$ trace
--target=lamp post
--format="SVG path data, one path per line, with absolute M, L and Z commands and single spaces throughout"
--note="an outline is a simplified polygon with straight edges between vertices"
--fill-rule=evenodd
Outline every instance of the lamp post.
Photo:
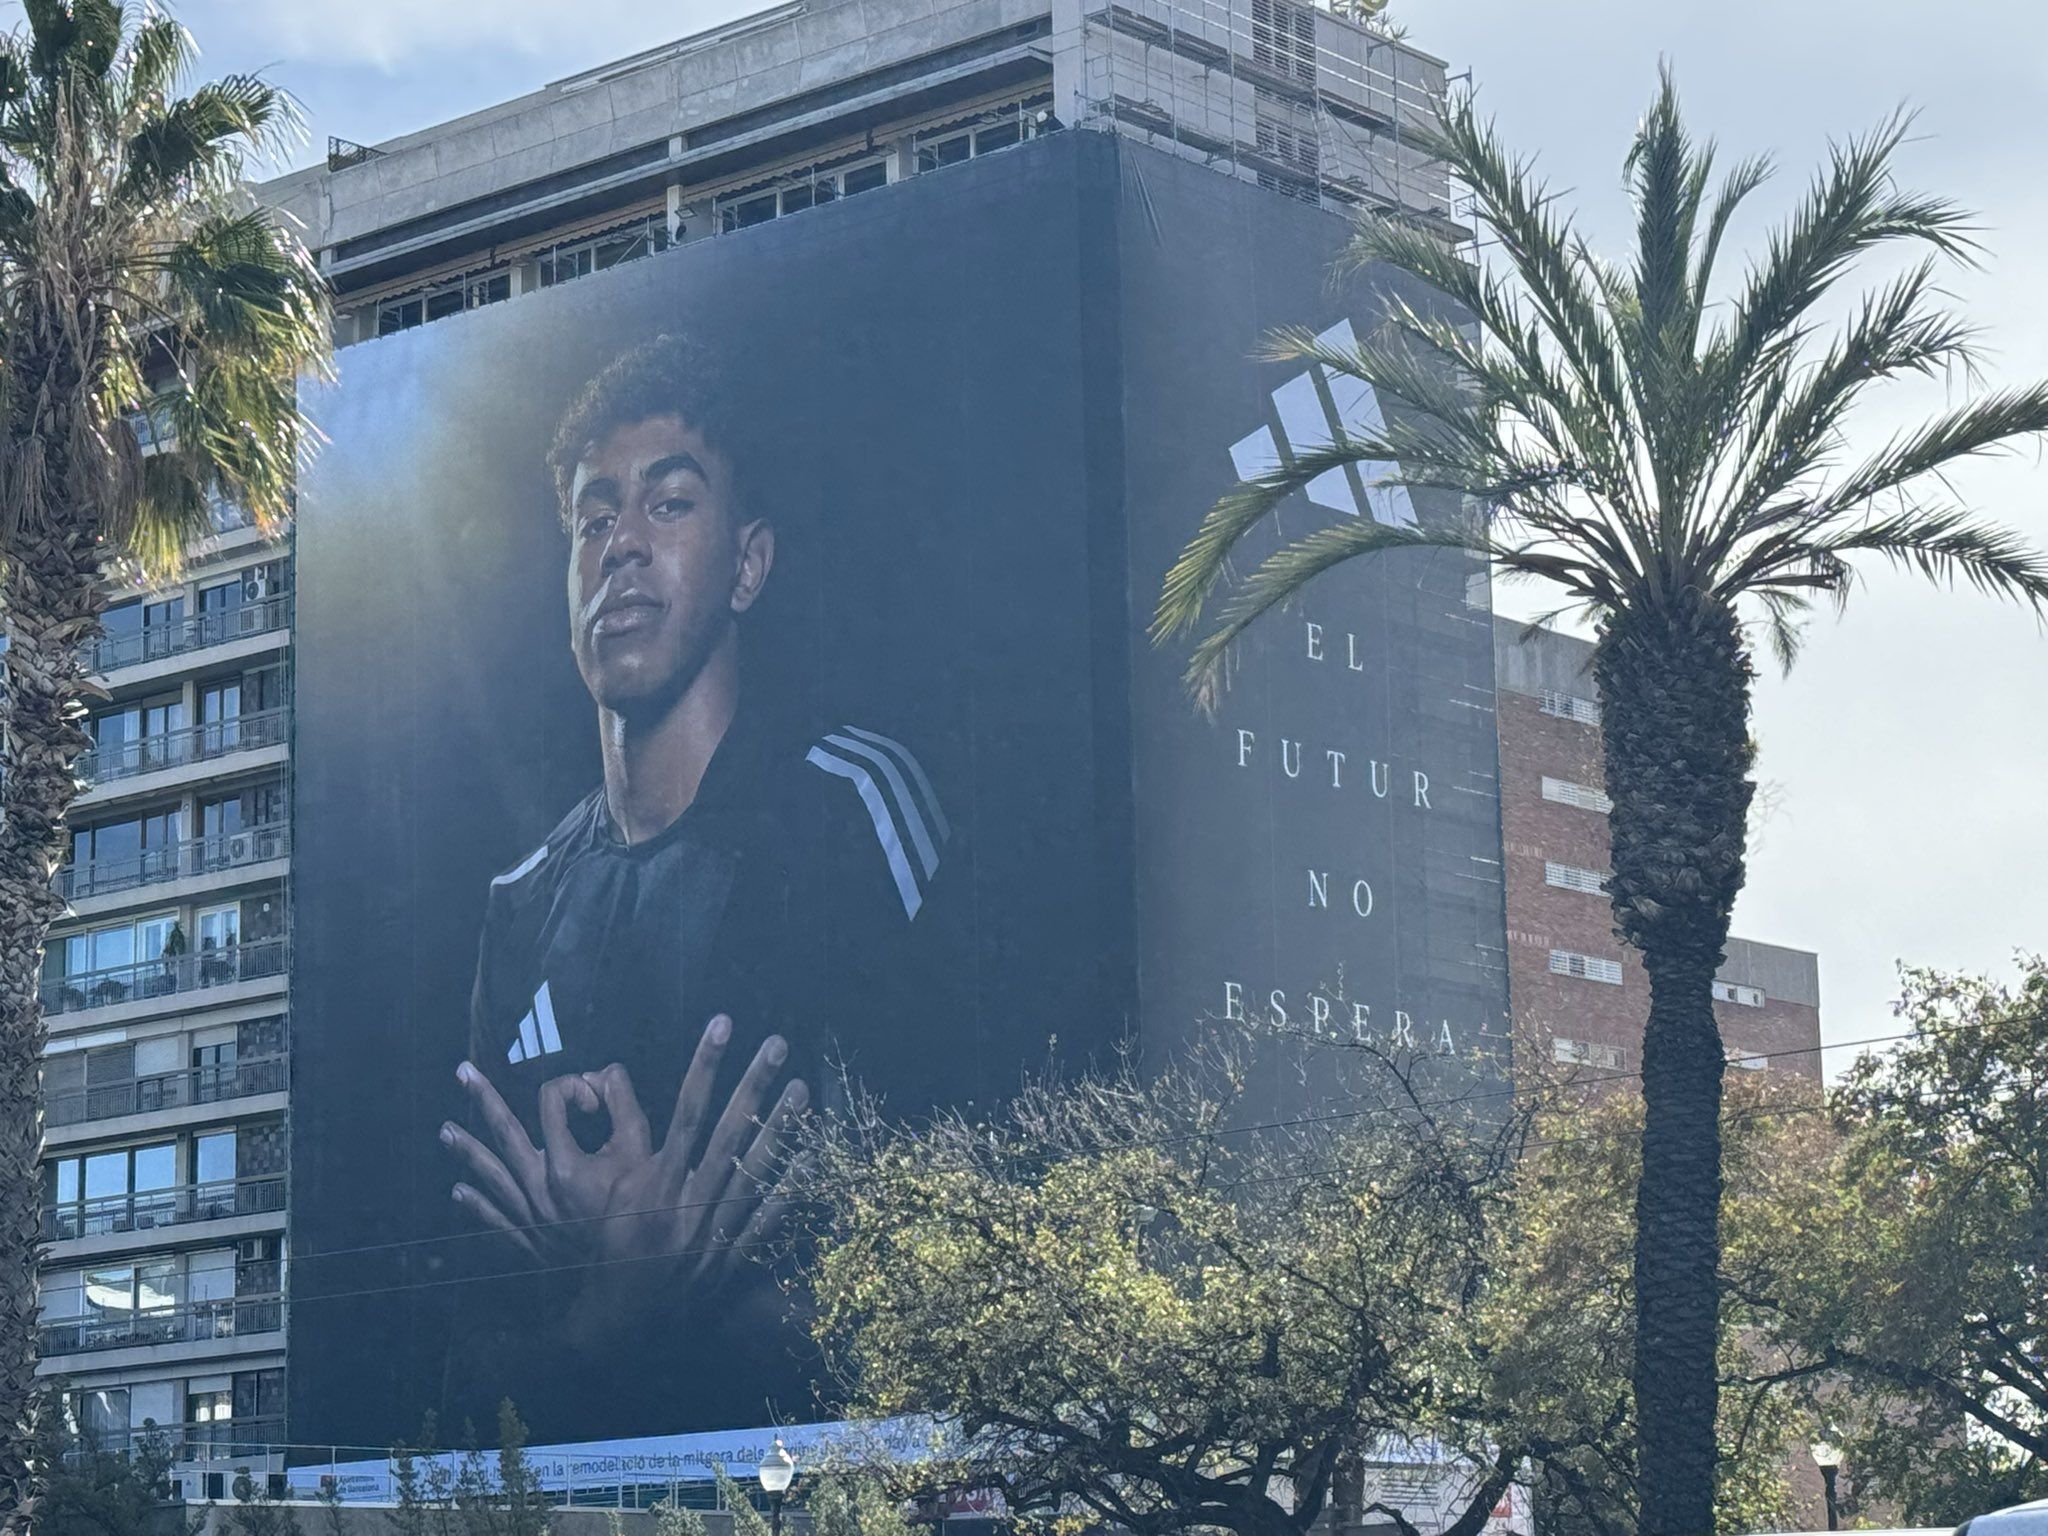
M 1831 1441 L 1817 1440 L 1809 1446 L 1810 1454 L 1822 1477 L 1827 1528 L 1830 1532 L 1839 1531 L 1839 1510 L 1837 1490 L 1837 1476 L 1842 1460 L 1841 1450 Z
M 774 1441 L 772 1449 L 761 1461 L 757 1470 L 760 1486 L 771 1498 L 771 1536 L 781 1536 L 781 1519 L 784 1496 L 792 1483 L 796 1472 L 796 1463 L 778 1435 Z

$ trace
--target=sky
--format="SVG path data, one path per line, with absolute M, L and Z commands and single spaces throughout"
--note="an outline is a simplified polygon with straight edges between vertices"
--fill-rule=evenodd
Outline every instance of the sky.
M 1800 190 L 1831 139 L 1865 129 L 1902 104 L 1920 115 L 1900 165 L 1904 181 L 1950 196 L 1981 215 L 1982 265 L 1949 276 L 1954 301 L 1983 332 L 1982 388 L 2048 376 L 2048 309 L 2037 293 L 2048 244 L 2047 7 L 2014 0 L 1964 0 L 1940 8 L 1889 0 L 1722 0 L 1716 4 L 1575 0 L 1544 6 L 1500 0 L 1394 0 L 1389 14 L 1417 44 L 1466 71 L 1509 142 L 1534 159 L 1598 249 L 1618 250 L 1629 228 L 1620 159 L 1664 58 L 1676 68 L 1691 123 L 1732 157 L 1764 150 L 1781 166 L 1737 237 L 1751 240 Z M 1764 802 L 1736 932 L 1820 952 L 1824 1029 L 1837 1068 L 1854 1042 L 1892 1035 L 1899 962 L 2011 974 L 2015 954 L 2048 944 L 2048 632 L 2022 612 L 1873 569 L 1840 620 L 1819 616 L 1789 677 L 1762 659 L 1755 714 Z M 297 163 L 318 157 L 329 135 L 374 144 L 762 7 L 747 0 L 496 0 L 472 7 L 407 0 L 186 0 L 174 9 L 199 38 L 208 73 L 260 68 L 301 102 L 311 133 Z M 2032 452 L 1967 470 L 1955 486 L 1974 506 L 2048 542 L 2048 470 Z M 1867 448 L 1972 386 L 1958 379 L 1892 390 L 1861 418 L 1850 446 Z M 1538 593 L 1507 591 L 1499 606 L 1525 617 L 1548 607 Z M 18 20 L 19 6 L 0 0 L 0 26 Z

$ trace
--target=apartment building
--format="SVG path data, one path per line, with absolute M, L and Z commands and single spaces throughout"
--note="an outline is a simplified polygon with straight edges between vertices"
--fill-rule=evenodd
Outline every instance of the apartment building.
M 1518 1059 L 1538 1059 L 1589 1079 L 1631 1079 L 1639 1070 L 1649 982 L 1639 961 L 1615 936 L 1604 883 L 1609 865 L 1608 800 L 1602 788 L 1601 705 L 1590 667 L 1591 643 L 1566 634 L 1499 617 L 1494 630 L 1510 989 Z M 1733 1069 L 1792 1073 L 1818 1082 L 1821 1076 L 1818 961 L 1813 953 L 1734 938 L 1715 988 L 1716 1012 Z
M 48 944 L 41 995 L 48 1026 L 42 1370 L 67 1382 L 81 1427 L 116 1446 L 150 1422 L 177 1436 L 192 1455 L 231 1454 L 280 1437 L 284 1331 L 282 1251 L 286 1207 L 288 762 L 292 567 L 289 546 L 222 506 L 177 585 L 144 589 L 117 582 L 92 667 L 107 696 L 88 721 L 94 744 L 78 763 L 86 787 L 72 815 L 72 854 L 56 877 L 69 908 Z
M 1445 92 L 1444 64 L 1367 20 L 1282 0 L 796 0 L 385 144 L 331 142 L 325 163 L 257 189 L 302 226 L 336 292 L 336 343 L 343 348 L 846 198 L 887 196 L 892 185 L 1059 130 L 1112 131 L 1294 199 L 1342 210 L 1372 207 L 1459 236 L 1446 177 L 1405 141 Z M 163 588 L 117 582 L 93 667 L 109 698 L 93 711 L 70 859 L 57 878 L 70 906 L 51 941 L 42 994 L 49 1026 L 43 1370 L 64 1379 L 83 1427 L 116 1446 L 152 1423 L 171 1432 L 188 1462 L 275 1469 L 283 1462 L 288 1162 L 293 547 L 224 505 L 179 582 Z

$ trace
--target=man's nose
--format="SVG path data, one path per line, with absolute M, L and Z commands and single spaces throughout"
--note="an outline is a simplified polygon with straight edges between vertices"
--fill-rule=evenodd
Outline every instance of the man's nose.
M 630 563 L 647 564 L 651 556 L 648 522 L 644 514 L 634 508 L 624 508 L 616 517 L 605 547 L 603 568 L 608 572 Z

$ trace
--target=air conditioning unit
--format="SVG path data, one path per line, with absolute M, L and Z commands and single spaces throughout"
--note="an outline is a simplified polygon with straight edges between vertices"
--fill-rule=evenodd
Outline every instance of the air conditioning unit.
M 226 859 L 232 866 L 254 861 L 257 856 L 256 833 L 244 830 L 230 834 L 226 843 Z
M 269 596 L 270 577 L 266 568 L 258 567 L 245 574 L 243 581 L 243 597 L 245 602 L 254 603 L 262 601 Z

